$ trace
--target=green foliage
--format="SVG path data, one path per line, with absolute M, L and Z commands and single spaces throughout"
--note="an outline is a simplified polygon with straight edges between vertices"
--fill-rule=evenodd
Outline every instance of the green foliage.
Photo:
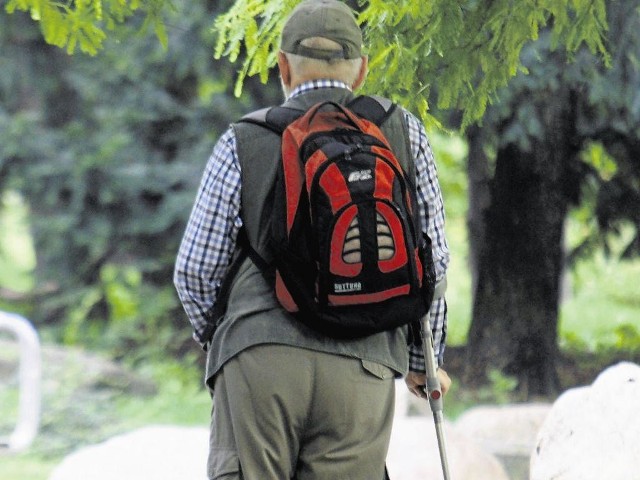
M 262 82 L 267 83 L 269 69 L 276 64 L 280 32 L 286 16 L 298 2 L 294 0 L 262 2 L 253 0 L 241 0 L 234 3 L 227 12 L 217 17 L 214 26 L 219 35 L 214 54 L 217 60 L 226 55 L 232 63 L 237 61 L 242 51 L 243 46 L 246 50 L 246 57 L 242 64 L 235 86 L 234 92 L 236 96 L 240 96 L 245 77 L 258 74 Z M 259 25 L 257 19 L 261 20 Z
M 487 384 L 477 389 L 471 389 L 467 388 L 460 378 L 453 377 L 453 382 L 450 390 L 444 398 L 444 412 L 447 419 L 455 420 L 466 411 L 479 405 L 500 405 L 520 401 L 516 392 L 517 384 L 517 379 L 505 375 L 501 372 L 497 370 L 491 370 L 488 375 L 489 381 Z M 422 415 L 430 415 L 429 407 L 425 407 Z
M 640 259 L 621 261 L 614 256 L 607 257 L 597 249 L 591 257 L 580 259 L 570 272 L 560 316 L 560 346 L 566 350 L 596 352 L 600 353 L 612 351 L 625 352 L 640 352 L 638 313 L 640 306 L 637 284 L 640 273 Z M 570 220 L 569 241 L 581 226 L 574 220 Z M 625 239 L 618 239 L 619 248 L 623 248 Z
M 24 453 L 15 455 L 3 457 L 2 463 L 0 465 L 0 474 L 4 480 L 21 480 L 27 478 L 30 480 L 47 480 L 55 467 L 59 461 L 58 459 L 51 459 L 43 458 L 39 455 L 35 455 L 28 453 Z
M 27 224 L 36 254 L 35 287 L 28 294 L 34 308 L 30 318 L 39 325 L 56 324 L 59 340 L 109 349 L 115 356 L 137 359 L 181 351 L 192 343 L 188 325 L 172 286 L 173 263 L 206 160 L 222 130 L 257 102 L 249 93 L 238 102 L 225 88 L 232 74 L 230 65 L 212 59 L 213 38 L 208 23 L 214 14 L 203 2 L 191 4 L 173 18 L 166 52 L 151 34 L 130 42 L 105 41 L 100 57 L 70 56 L 43 43 L 35 24 L 25 15 L 17 11 L 10 17 L 0 14 L 0 144 L 0 192 L 17 192 L 29 214 Z M 270 102 L 281 93 L 275 88 L 260 88 L 260 100 Z M 3 285 L 16 289 L 12 277 Z M 121 26 L 135 33 L 137 26 Z M 2 232 L 3 241 L 10 238 Z
M 616 342 L 614 346 L 616 350 L 623 351 L 640 351 L 640 327 L 636 324 L 625 323 L 619 326 L 615 330 Z
M 605 149 L 601 142 L 588 142 L 582 152 L 581 158 L 598 176 L 602 181 L 610 181 L 617 172 L 617 165 L 615 160 Z
M 518 381 L 516 378 L 508 376 L 497 370 L 491 370 L 488 374 L 488 376 L 490 383 L 489 393 L 485 394 L 495 402 L 500 403 L 508 403 L 510 400 L 518 385 Z
M 34 287 L 32 275 L 35 264 L 35 254 L 33 250 L 30 233 L 27 228 L 28 210 L 22 198 L 15 192 L 9 191 L 0 197 L 0 231 L 2 235 L 0 239 L 0 287 L 10 288 L 14 291 L 21 292 L 27 291 Z
M 640 118 L 640 31 L 637 27 L 640 20 L 640 9 L 632 2 L 609 2 L 607 16 L 613 35 L 608 40 L 609 56 L 604 60 L 584 47 L 571 54 L 554 48 L 557 42 L 553 30 L 540 32 L 539 40 L 524 48 L 520 59 L 528 74 L 518 74 L 507 87 L 498 91 L 498 99 L 483 117 L 482 135 L 488 139 L 485 146 L 494 150 L 500 145 L 513 144 L 521 151 L 530 152 L 533 145 L 556 131 L 558 126 L 548 121 L 547 111 L 561 106 L 570 133 L 566 141 L 576 153 L 563 160 L 565 180 L 564 194 L 575 208 L 570 215 L 582 224 L 580 241 L 571 244 L 570 261 L 593 254 L 599 247 L 610 253 L 617 249 L 610 242 L 629 224 L 633 225 L 636 233 L 618 253 L 623 259 L 640 254 L 640 167 L 637 160 Z
M 542 28 L 551 27 L 553 47 L 563 46 L 570 53 L 576 52 L 583 44 L 609 62 L 604 39 L 607 26 L 604 0 L 576 1 L 567 0 L 519 3 L 516 9 L 511 0 L 484 1 L 478 0 L 457 1 L 437 0 L 430 2 L 369 0 L 360 0 L 359 20 L 364 28 L 370 59 L 370 72 L 366 90 L 384 94 L 416 111 L 432 126 L 441 124 L 428 112 L 435 106 L 439 110 L 463 110 L 462 128 L 482 118 L 488 103 L 494 102 L 496 91 L 523 69 L 520 59 L 522 48 L 531 41 L 537 39 Z M 215 27 L 219 35 L 215 51 L 216 59 L 226 55 L 233 63 L 244 54 L 236 85 L 236 95 L 247 76 L 259 74 L 264 81 L 270 68 L 274 66 L 283 21 L 297 1 L 263 0 L 237 0 L 227 12 L 216 20 Z
M 451 261 L 447 273 L 447 306 L 448 314 L 447 345 L 454 346 L 460 346 L 467 343 L 467 337 L 471 320 L 472 295 L 471 286 L 471 278 L 469 266 L 469 249 L 468 234 L 464 216 L 456 217 L 448 216 L 446 226 L 447 238 L 451 257 Z
M 436 130 L 428 133 L 430 143 L 433 149 L 437 165 L 439 181 L 442 191 L 446 193 L 446 211 L 447 217 L 461 218 L 465 216 L 468 202 L 466 197 L 468 181 L 466 173 L 466 159 L 468 151 L 467 145 L 463 138 L 458 135 L 446 133 Z
M 92 349 L 107 350 L 112 357 L 134 364 L 139 361 L 146 361 L 165 358 L 168 352 L 177 352 L 180 346 L 190 337 L 187 328 L 178 328 L 168 320 L 168 312 L 179 312 L 178 303 L 171 285 L 155 286 L 143 282 L 142 272 L 136 267 L 111 264 L 105 264 L 100 270 L 100 282 L 84 289 L 77 295 L 72 307 L 67 310 L 67 319 L 62 328 L 61 341 L 68 345 L 80 344 Z M 101 314 L 95 314 L 96 308 Z M 104 304 L 104 309 L 98 307 Z
M 73 2 L 64 2 L 52 0 L 8 0 L 5 9 L 10 15 L 17 10 L 28 12 L 33 20 L 38 22 L 45 41 L 50 44 L 65 49 L 69 54 L 73 54 L 78 46 L 82 52 L 94 55 L 103 48 L 109 32 L 114 32 L 126 21 L 138 12 L 145 16 L 140 30 L 144 32 L 149 28 L 153 29 L 162 46 L 166 49 L 168 45 L 168 38 L 163 16 L 164 10 L 171 8 L 171 2 L 167 0 L 77 0 Z

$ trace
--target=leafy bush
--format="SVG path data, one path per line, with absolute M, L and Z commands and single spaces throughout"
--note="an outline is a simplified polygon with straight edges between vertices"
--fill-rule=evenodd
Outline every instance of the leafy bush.
M 42 42 L 36 25 L 27 16 L 16 12 L 9 18 L 0 14 L 0 175 L 0 192 L 18 191 L 29 209 L 28 228 L 33 237 L 36 258 L 33 276 L 36 284 L 25 299 L 33 307 L 29 317 L 39 326 L 51 326 L 58 340 L 109 349 L 116 357 L 147 356 L 154 352 L 177 353 L 192 340 L 172 285 L 173 262 L 204 166 L 216 139 L 232 119 L 257 105 L 250 91 L 239 101 L 224 90 L 232 71 L 229 66 L 212 58 L 213 39 L 208 25 L 217 8 L 198 2 L 176 9 L 169 32 L 166 52 L 152 35 L 141 36 L 130 42 L 105 41 L 100 57 L 71 56 Z M 261 87 L 260 101 L 279 100 L 281 94 L 276 85 L 271 90 Z

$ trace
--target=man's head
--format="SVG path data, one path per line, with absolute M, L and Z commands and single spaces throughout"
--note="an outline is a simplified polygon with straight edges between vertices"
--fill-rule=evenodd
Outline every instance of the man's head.
M 288 53 L 328 61 L 340 59 L 358 59 L 362 56 L 361 51 L 363 41 L 361 31 L 350 8 L 345 4 L 337 0 L 305 0 L 296 7 L 289 17 L 283 29 L 281 40 L 281 51 Z M 340 48 L 325 49 L 305 46 L 303 41 L 315 37 L 321 37 L 332 41 Z
M 342 81 L 351 87 L 356 88 L 363 82 L 366 75 L 367 59 L 362 54 L 362 33 L 350 8 L 339 0 L 304 0 L 293 10 L 283 29 L 281 40 L 281 50 L 279 58 L 279 65 L 285 93 L 304 81 L 319 78 L 330 78 Z

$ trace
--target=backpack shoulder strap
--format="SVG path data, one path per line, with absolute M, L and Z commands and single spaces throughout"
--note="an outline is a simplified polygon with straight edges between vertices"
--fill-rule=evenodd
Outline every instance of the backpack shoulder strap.
M 226 312 L 230 295 L 232 285 L 242 265 L 247 258 L 251 259 L 268 283 L 274 284 L 275 280 L 275 268 L 267 263 L 257 251 L 251 245 L 245 227 L 241 225 L 237 238 L 236 254 L 232 259 L 219 289 L 215 304 L 210 312 L 208 312 L 209 326 L 205 332 L 205 336 L 207 341 L 212 337 L 214 332 L 223 320 Z
M 240 119 L 238 123 L 247 123 L 257 125 L 267 129 L 279 135 L 283 133 L 287 126 L 304 114 L 304 110 L 282 106 L 276 106 L 261 109 L 247 114 Z M 359 116 L 364 118 L 380 126 L 391 116 L 398 106 L 390 100 L 380 96 L 373 96 L 363 95 L 355 98 L 349 102 L 346 106 Z
M 415 166 L 411 160 L 412 156 L 412 149 L 407 124 L 401 110 L 397 104 L 384 97 L 363 95 L 351 100 L 347 106 L 354 112 L 360 116 L 372 122 L 382 129 L 388 139 L 395 138 L 399 142 L 396 146 L 402 154 L 397 157 L 408 176 L 414 188 Z
M 357 97 L 349 102 L 346 106 L 358 115 L 380 126 L 391 116 L 397 107 L 397 105 L 390 100 L 380 96 L 371 96 L 363 95 Z
M 260 124 L 265 122 L 267 114 L 272 107 L 268 107 L 266 108 L 260 109 L 247 114 L 242 117 L 238 122 L 252 123 L 256 123 Z
M 288 125 L 304 114 L 304 111 L 288 107 L 279 106 L 262 109 L 252 112 L 242 117 L 238 123 L 247 123 L 261 126 L 281 136 Z

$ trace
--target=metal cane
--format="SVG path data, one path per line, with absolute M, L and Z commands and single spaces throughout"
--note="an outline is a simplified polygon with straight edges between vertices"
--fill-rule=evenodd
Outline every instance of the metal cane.
M 428 314 L 423 317 L 421 324 L 422 330 L 423 349 L 426 365 L 426 391 L 431 409 L 433 414 L 444 480 L 450 480 L 450 475 L 449 471 L 446 447 L 446 441 L 443 422 L 443 401 L 441 388 L 437 373 L 433 343 L 433 337 Z

